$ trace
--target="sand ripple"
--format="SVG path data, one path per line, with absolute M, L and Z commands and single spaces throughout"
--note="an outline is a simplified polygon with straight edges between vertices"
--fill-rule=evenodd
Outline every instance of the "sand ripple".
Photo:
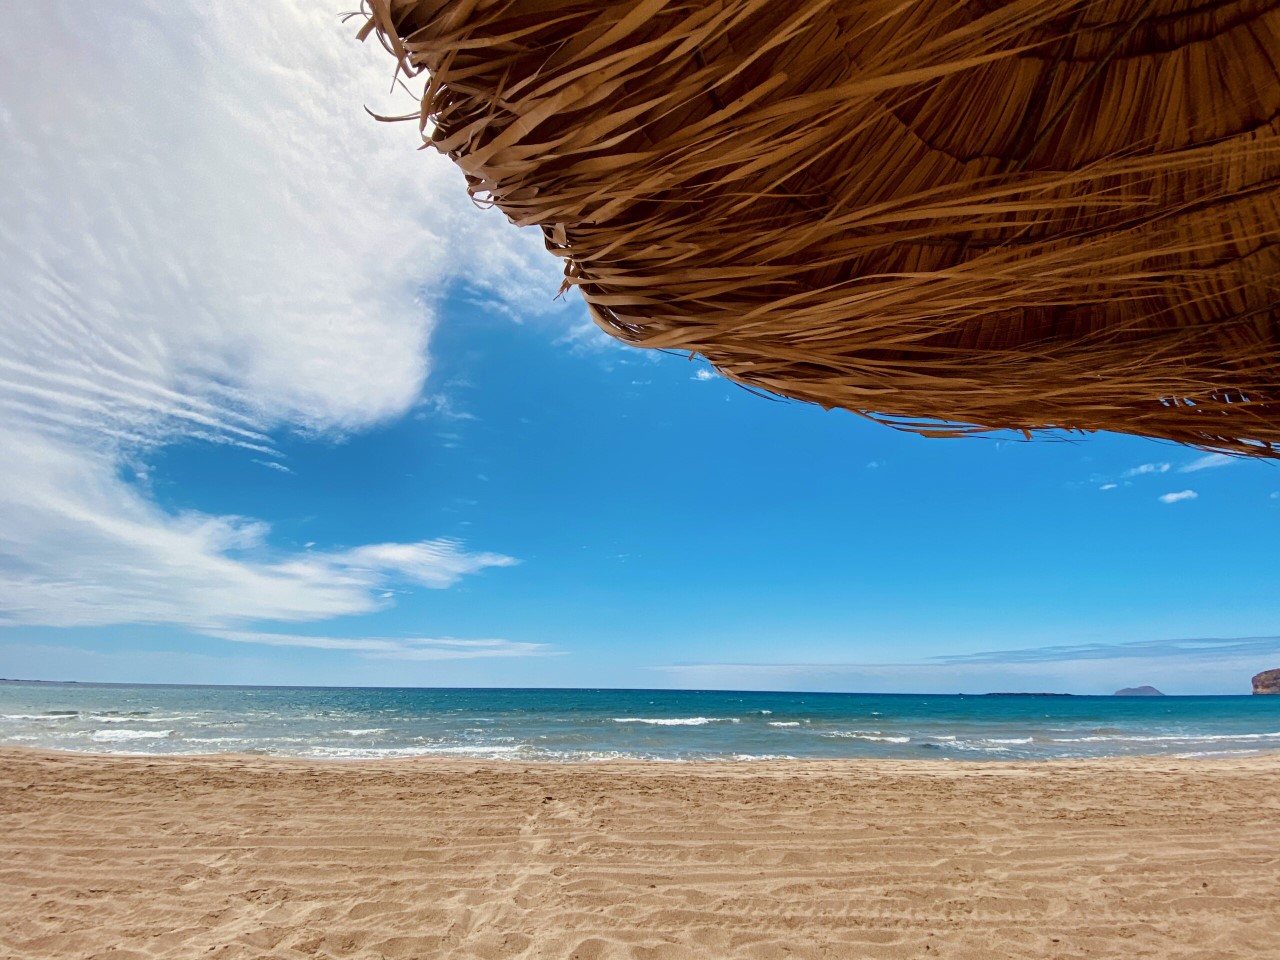
M 0 750 L 0 958 L 48 958 L 501 958 L 597 960 L 687 960 L 711 958 L 1183 958 L 1276 957 L 1280 758 L 1274 754 L 1227 760 L 1136 759 L 972 765 L 929 761 L 769 762 L 749 765 L 605 763 L 583 767 L 448 759 L 333 763 L 256 758 L 110 757 Z

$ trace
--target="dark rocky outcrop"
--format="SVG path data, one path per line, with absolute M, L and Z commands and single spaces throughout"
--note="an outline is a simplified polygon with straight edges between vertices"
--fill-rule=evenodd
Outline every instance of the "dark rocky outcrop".
M 1121 688 L 1115 692 L 1114 696 L 1166 696 L 1162 692 L 1150 685 L 1141 685 L 1143 686 Z
M 1252 677 L 1252 694 L 1259 694 L 1280 695 L 1280 668 L 1263 671 Z

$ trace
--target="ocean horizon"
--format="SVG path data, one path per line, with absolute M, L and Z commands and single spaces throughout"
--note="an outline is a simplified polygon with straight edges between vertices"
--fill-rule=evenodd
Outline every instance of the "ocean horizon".
M 1185 757 L 1243 756 L 1280 748 L 1280 697 L 1240 695 L 1131 697 L 1052 694 L 914 694 L 546 688 L 431 688 L 153 685 L 0 680 L 0 745 L 83 752 L 174 756 L 231 753 L 337 760 L 446 756 L 525 761 L 855 759 L 1037 760 L 1158 754 Z

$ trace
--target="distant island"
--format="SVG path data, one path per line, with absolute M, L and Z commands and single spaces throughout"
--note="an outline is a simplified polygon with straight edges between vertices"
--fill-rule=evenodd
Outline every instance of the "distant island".
M 1115 692 L 1114 696 L 1166 696 L 1155 687 L 1148 685 L 1123 688 Z
M 1252 693 L 1256 695 L 1280 695 L 1280 668 L 1260 672 L 1252 678 Z

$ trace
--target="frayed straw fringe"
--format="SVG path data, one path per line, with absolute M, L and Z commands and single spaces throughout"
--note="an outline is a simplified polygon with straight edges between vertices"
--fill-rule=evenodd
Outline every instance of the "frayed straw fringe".
M 375 32 L 408 75 L 428 74 L 419 119 L 424 140 L 459 164 L 477 201 L 495 203 L 517 225 L 538 225 L 603 330 L 631 344 L 703 354 L 726 376 L 742 385 L 857 413 L 930 436 L 955 436 L 994 428 L 1112 430 L 1242 454 L 1280 457 L 1280 3 L 1267 0 L 517 0 L 367 0 L 362 38 Z

